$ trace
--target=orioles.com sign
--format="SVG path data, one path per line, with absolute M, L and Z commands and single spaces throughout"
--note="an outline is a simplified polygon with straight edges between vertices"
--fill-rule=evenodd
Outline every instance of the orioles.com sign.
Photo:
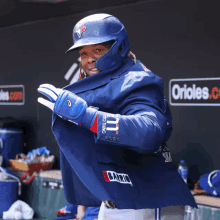
M 169 81 L 169 99 L 170 105 L 177 106 L 220 106 L 220 78 L 191 78 L 187 79 L 173 79 Z
M 0 86 L 0 105 L 24 105 L 25 100 L 24 99 L 24 86 L 22 85 L 4 85 Z

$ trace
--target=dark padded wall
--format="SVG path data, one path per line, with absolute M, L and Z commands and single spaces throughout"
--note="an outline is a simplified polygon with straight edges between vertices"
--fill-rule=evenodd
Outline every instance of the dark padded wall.
M 108 13 L 117 16 L 127 29 L 132 52 L 153 72 L 163 78 L 165 97 L 169 100 L 169 81 L 173 79 L 219 77 L 219 41 L 217 9 L 216 5 L 211 5 L 207 8 L 205 1 L 168 1 L 155 1 L 112 8 L 38 22 L 7 28 L 0 29 L 0 54 L 1 58 L 0 73 L 0 85 L 17 85 L 21 84 L 25 86 L 25 105 L 19 106 L 1 106 L 0 117 L 11 116 L 28 120 L 32 122 L 34 131 L 36 135 L 29 149 L 45 146 L 56 156 L 57 161 L 54 168 L 59 168 L 59 148 L 51 131 L 51 111 L 37 102 L 38 95 L 37 90 L 38 86 L 43 83 L 50 83 L 57 87 L 62 87 L 69 84 L 77 68 L 67 81 L 64 77 L 74 62 L 78 65 L 78 53 L 74 52 L 67 55 L 65 51 L 72 45 L 72 28 L 78 20 L 88 15 L 99 12 Z M 219 132 L 220 119 L 219 114 L 219 106 L 171 106 L 173 117 L 173 132 L 168 144 L 172 154 L 174 163 L 178 165 L 179 159 L 185 159 L 189 167 L 189 177 L 195 181 L 202 174 L 219 168 L 219 147 L 220 143 Z M 220 88 L 219 82 L 215 85 Z

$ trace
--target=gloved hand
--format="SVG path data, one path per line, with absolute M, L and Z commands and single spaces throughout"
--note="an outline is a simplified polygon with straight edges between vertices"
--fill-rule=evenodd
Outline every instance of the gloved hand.
M 88 129 L 91 127 L 95 119 L 97 109 L 93 107 L 88 107 L 87 102 L 78 96 L 73 93 L 69 91 L 56 88 L 52 85 L 48 84 L 42 84 L 38 89 L 38 91 L 50 99 L 52 101 L 44 100 L 46 99 L 40 97 L 38 98 L 38 102 L 44 105 L 49 108 L 56 114 L 62 118 L 62 119 L 70 121 L 76 124 L 80 124 L 84 127 Z
M 38 98 L 38 102 L 44 105 L 49 108 L 53 111 L 54 110 L 54 106 L 58 96 L 63 90 L 55 87 L 53 85 L 47 84 L 43 84 L 39 86 L 38 91 L 39 92 L 48 97 L 51 101 L 49 101 L 45 99 L 40 97 Z

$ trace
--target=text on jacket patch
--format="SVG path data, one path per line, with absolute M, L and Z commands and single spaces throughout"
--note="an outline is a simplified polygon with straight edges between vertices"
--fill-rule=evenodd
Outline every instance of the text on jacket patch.
M 132 187 L 133 185 L 130 179 L 128 174 L 118 173 L 117 173 L 114 171 L 102 171 L 104 178 L 106 182 L 116 182 L 124 184 L 130 184 Z
M 108 132 L 109 131 L 115 131 L 116 134 L 118 134 L 119 126 L 119 118 L 113 114 L 107 114 L 107 116 L 105 115 L 103 116 L 102 121 L 103 122 L 102 125 L 102 133 L 105 134 L 107 129 Z M 111 120 L 107 120 L 108 117 L 111 117 Z

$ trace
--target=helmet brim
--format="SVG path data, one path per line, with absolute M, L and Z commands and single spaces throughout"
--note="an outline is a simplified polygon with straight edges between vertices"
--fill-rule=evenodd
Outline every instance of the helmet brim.
M 65 52 L 65 53 L 69 53 L 70 52 L 78 49 L 83 46 L 90 45 L 98 44 L 114 40 L 112 37 L 111 35 L 111 37 L 107 37 L 93 38 L 82 39 L 77 41 L 77 43 L 76 43 Z

